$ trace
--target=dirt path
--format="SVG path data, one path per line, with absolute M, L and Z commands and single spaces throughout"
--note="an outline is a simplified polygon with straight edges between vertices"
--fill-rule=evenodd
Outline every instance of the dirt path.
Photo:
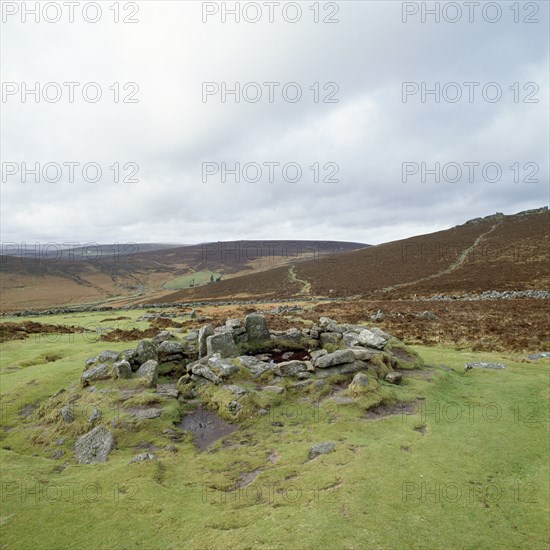
M 309 296 L 311 292 L 311 283 L 305 280 L 302 280 L 297 277 L 294 266 L 289 267 L 289 277 L 291 282 L 295 282 L 302 285 L 302 289 L 300 290 L 299 294 Z
M 388 292 L 393 290 L 410 286 L 417 284 L 417 283 L 433 279 L 450 273 L 456 270 L 462 266 L 470 254 L 486 236 L 496 229 L 502 222 L 497 222 L 487 231 L 479 235 L 475 240 L 472 245 L 466 248 L 460 255 L 455 262 L 454 262 L 448 267 L 432 275 L 428 276 L 412 281 L 395 285 L 381 289 L 380 292 Z

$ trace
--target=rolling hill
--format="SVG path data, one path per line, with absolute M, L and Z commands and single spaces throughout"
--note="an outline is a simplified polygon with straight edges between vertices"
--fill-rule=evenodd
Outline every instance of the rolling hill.
M 316 261 L 323 257 L 330 257 L 368 246 L 364 244 L 332 241 L 303 241 L 297 240 L 265 241 L 256 240 L 207 243 L 185 246 L 163 245 L 102 245 L 88 249 L 74 249 L 71 256 L 67 250 L 60 255 L 54 246 L 39 254 L 13 254 L 0 256 L 0 300 L 4 311 L 32 308 L 37 309 L 55 306 L 108 302 L 118 303 L 147 296 L 147 300 L 157 299 L 169 292 L 234 277 L 298 263 L 311 259 Z
M 215 300 L 233 298 L 293 298 L 302 296 L 323 297 L 343 297 L 358 296 L 382 298 L 403 298 L 419 295 L 427 296 L 442 293 L 459 293 L 503 290 L 549 289 L 550 284 L 549 243 L 550 219 L 547 207 L 510 216 L 499 214 L 469 221 L 462 225 L 446 230 L 374 246 L 340 255 L 336 258 L 329 256 L 303 262 L 290 268 L 285 266 L 224 281 L 214 285 L 177 292 L 164 297 L 163 301 Z

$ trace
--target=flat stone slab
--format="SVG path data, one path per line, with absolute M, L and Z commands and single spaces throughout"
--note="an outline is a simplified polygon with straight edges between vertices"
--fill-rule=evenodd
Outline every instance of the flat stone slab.
M 130 408 L 126 410 L 130 415 L 137 419 L 156 419 L 162 415 L 162 409 L 156 408 Z
M 309 450 L 308 455 L 309 461 L 323 454 L 327 454 L 334 451 L 336 444 L 333 442 L 324 442 L 312 446 Z
M 528 359 L 532 360 L 536 360 L 544 358 L 550 358 L 550 352 L 541 352 L 537 353 L 528 355 Z
M 507 367 L 505 365 L 497 363 L 483 362 L 474 362 L 472 363 L 466 363 L 465 366 L 466 369 L 481 368 L 499 370 L 504 369 Z
M 178 394 L 178 390 L 177 392 L 176 384 L 159 384 L 156 389 L 157 393 L 168 398 L 176 398 L 177 400 Z

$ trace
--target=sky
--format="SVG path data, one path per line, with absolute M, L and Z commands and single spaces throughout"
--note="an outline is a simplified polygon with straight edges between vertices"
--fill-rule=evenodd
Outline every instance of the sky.
M 353 241 L 376 244 L 451 227 L 498 211 L 508 214 L 549 204 L 549 99 L 548 2 L 496 2 L 486 3 L 371 1 L 323 2 L 205 2 L 159 1 L 78 3 L 71 14 L 62 2 L 39 3 L 38 14 L 30 13 L 36 2 L 2 2 L 1 53 L 1 226 L 3 243 L 207 242 L 240 239 L 308 239 Z M 230 12 L 237 5 L 240 21 Z

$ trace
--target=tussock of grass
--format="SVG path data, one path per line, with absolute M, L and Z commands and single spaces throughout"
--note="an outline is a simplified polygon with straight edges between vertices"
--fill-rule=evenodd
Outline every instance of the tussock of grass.
M 209 409 L 215 410 L 220 417 L 228 421 L 238 422 L 253 416 L 258 407 L 251 394 L 247 394 L 237 399 L 231 392 L 222 387 L 211 384 L 207 384 L 197 389 L 201 399 Z M 235 400 L 241 407 L 234 415 L 230 409 L 229 404 Z

